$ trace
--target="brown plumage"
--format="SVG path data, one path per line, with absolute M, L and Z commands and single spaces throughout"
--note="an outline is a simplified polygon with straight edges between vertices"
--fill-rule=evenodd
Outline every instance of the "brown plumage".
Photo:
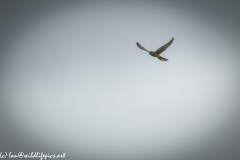
M 162 61 L 166 61 L 169 60 L 159 55 L 162 53 L 171 45 L 174 39 L 174 36 L 169 42 L 159 48 L 154 52 L 155 51 L 150 51 L 146 49 L 137 42 L 138 43 L 136 43 L 139 48 L 149 53 L 151 56 L 156 57 L 160 60 Z

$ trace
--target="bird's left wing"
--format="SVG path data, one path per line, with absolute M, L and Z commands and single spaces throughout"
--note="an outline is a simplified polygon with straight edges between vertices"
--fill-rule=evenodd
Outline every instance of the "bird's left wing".
M 150 52 L 142 46 L 137 42 L 138 43 L 136 43 L 139 48 L 147 52 Z

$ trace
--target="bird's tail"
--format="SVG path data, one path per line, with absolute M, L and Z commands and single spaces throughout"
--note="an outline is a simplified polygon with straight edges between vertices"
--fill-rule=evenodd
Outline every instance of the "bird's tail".
M 166 61 L 169 60 L 165 58 L 160 56 L 160 54 L 157 58 L 162 61 Z

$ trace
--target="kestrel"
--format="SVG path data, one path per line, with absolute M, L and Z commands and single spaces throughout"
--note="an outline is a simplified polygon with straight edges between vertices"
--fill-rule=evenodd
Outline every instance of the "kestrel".
M 139 48 L 149 53 L 151 56 L 156 57 L 160 60 L 162 61 L 166 61 L 169 60 L 159 55 L 162 53 L 171 45 L 174 39 L 174 36 L 169 42 L 158 49 L 154 52 L 155 51 L 150 51 L 141 46 L 138 42 L 136 43 Z

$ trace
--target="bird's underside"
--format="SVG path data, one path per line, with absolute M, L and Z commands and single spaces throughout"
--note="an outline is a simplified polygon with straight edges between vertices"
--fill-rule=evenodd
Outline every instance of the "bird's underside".
M 174 39 L 173 37 L 169 42 L 159 48 L 154 52 L 155 51 L 150 51 L 146 49 L 137 42 L 138 43 L 136 43 L 139 48 L 149 53 L 151 56 L 156 57 L 160 60 L 162 61 L 166 61 L 169 60 L 159 55 L 162 53 L 171 45 Z

